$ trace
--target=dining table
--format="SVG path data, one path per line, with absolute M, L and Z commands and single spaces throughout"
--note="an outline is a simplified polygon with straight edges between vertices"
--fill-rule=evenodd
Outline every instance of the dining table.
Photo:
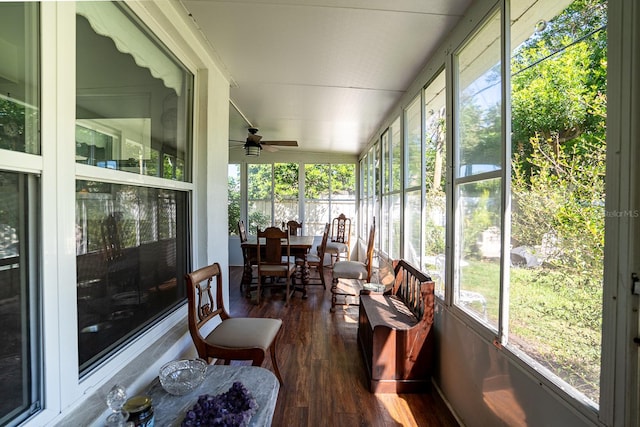
M 290 256 L 303 260 L 301 275 L 302 288 L 293 288 L 296 290 L 301 290 L 303 299 L 307 299 L 307 286 L 309 283 L 309 270 L 307 262 L 307 255 L 313 246 L 316 240 L 316 236 L 300 235 L 291 235 L 289 239 Z M 252 264 L 250 260 L 257 259 L 257 255 L 258 241 L 256 236 L 248 236 L 247 240 L 241 243 L 243 251 L 248 251 L 248 255 L 245 259 L 242 281 L 242 285 L 249 287 L 253 277 L 253 273 Z M 260 239 L 260 244 L 262 247 L 266 243 L 264 239 Z M 286 251 L 286 246 L 283 246 L 283 251 Z

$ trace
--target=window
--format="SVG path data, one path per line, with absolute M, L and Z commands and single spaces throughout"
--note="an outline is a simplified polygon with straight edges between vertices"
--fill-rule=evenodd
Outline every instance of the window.
M 41 213 L 40 192 L 40 181 L 36 174 L 21 170 L 25 164 L 6 164 L 7 156 L 3 152 L 10 151 L 36 155 L 40 155 L 40 106 L 39 21 L 39 4 L 27 2 L 1 2 L 0 7 L 0 321 L 2 325 L 0 329 L 0 364 L 1 368 L 0 409 L 0 425 L 18 424 L 42 408 L 41 369 L 43 355 L 41 323 L 41 292 L 39 248 L 40 236 L 39 221 Z
M 187 223 L 187 197 L 186 192 L 82 180 L 78 180 L 76 196 L 76 245 L 79 345 L 79 359 L 81 371 L 92 365 L 179 301 L 185 296 L 183 276 L 187 269 L 187 234 L 184 228 Z
M 32 30 L 38 27 L 38 5 L 18 2 L 0 3 L 0 149 L 22 152 L 32 154 L 40 154 L 39 121 L 39 59 L 38 34 Z
M 169 181 L 190 181 L 192 75 L 146 28 L 141 22 L 117 2 L 78 2 L 76 21 L 76 159 L 79 176 L 76 180 L 76 224 L 78 344 L 80 370 L 82 375 L 161 317 L 184 299 L 184 275 L 189 268 L 188 187 L 178 191 Z M 130 185 L 123 171 L 140 175 L 141 185 Z M 167 180 L 166 187 L 158 183 L 158 177 Z M 120 37 L 123 27 L 127 32 L 128 38 Z M 109 169 L 107 183 L 104 171 L 97 168 Z
M 402 147 L 401 130 L 401 118 L 397 117 L 387 131 L 382 135 L 382 175 L 383 179 L 382 183 L 383 187 L 382 198 L 382 220 L 380 224 L 381 242 L 382 244 L 381 249 L 391 258 L 396 258 L 400 257 L 401 230 L 400 231 L 401 219 L 401 208 L 402 198 L 401 196 L 402 184 L 401 176 L 403 161 L 401 154 Z
M 607 3 L 603 0 L 546 3 L 516 0 L 511 2 L 510 67 L 501 65 L 501 26 L 499 13 L 493 14 L 456 55 L 457 75 L 456 105 L 457 109 L 456 165 L 454 169 L 455 219 L 455 304 L 498 335 L 499 341 L 517 357 L 569 394 L 596 409 L 599 403 L 601 348 L 605 203 L 606 121 Z M 505 123 L 502 89 L 510 91 L 511 123 Z M 505 70 L 510 68 L 510 87 L 505 87 Z
M 4 345 L 0 349 L 0 359 L 3 371 L 2 378 L 3 387 L 0 391 L 0 423 L 4 425 L 15 417 L 29 416 L 29 411 L 38 409 L 40 396 L 40 391 L 38 386 L 40 354 L 38 300 L 39 296 L 37 268 L 38 262 L 36 242 L 39 231 L 35 228 L 37 214 L 40 210 L 37 202 L 39 183 L 34 176 L 21 173 L 0 171 L 1 188 L 0 198 L 0 320 L 3 326 L 0 331 L 0 337 Z
M 237 235 L 238 231 L 237 225 L 241 218 L 241 185 L 240 164 L 228 164 L 228 221 L 229 235 Z
M 454 169 L 454 188 L 456 204 L 455 259 L 458 280 L 455 297 L 455 303 L 493 329 L 498 330 L 500 295 L 501 220 L 501 174 L 502 130 L 501 115 L 502 102 L 500 37 L 501 33 L 501 14 L 497 11 L 456 55 L 458 82 L 456 94 L 458 113 L 457 128 L 458 134 L 456 150 L 457 165 Z
M 273 191 L 273 176 L 271 164 L 247 164 L 248 208 L 248 213 L 247 232 L 255 235 L 258 228 L 263 229 L 273 225 L 272 217 Z
M 77 108 L 76 131 L 76 162 L 94 166 L 181 181 L 190 181 L 190 130 L 192 77 L 158 40 L 151 36 L 141 23 L 128 14 L 114 2 L 78 2 L 77 7 Z M 120 33 L 125 30 L 128 35 L 125 39 Z
M 601 344 L 605 205 L 606 121 L 607 2 L 603 1 L 554 2 L 543 22 L 533 25 L 541 19 L 531 7 L 531 1 L 513 0 L 512 4 L 511 59 L 512 136 L 511 221 L 511 261 L 509 291 L 509 347 L 524 353 L 544 369 L 559 377 L 575 390 L 597 405 L 599 401 Z
M 405 193 L 404 208 L 404 258 L 413 265 L 421 268 L 422 260 L 421 246 L 422 232 L 422 173 L 423 169 L 422 162 L 422 99 L 419 94 L 406 109 L 404 113 L 406 158 L 405 165 L 405 182 L 404 189 Z
M 423 246 L 424 262 L 422 266 L 429 273 L 436 284 L 436 295 L 444 298 L 445 282 L 445 264 L 446 212 L 446 123 L 445 74 L 442 70 L 427 86 L 424 91 L 425 114 L 424 119 L 425 147 L 425 164 L 424 168 L 425 196 Z
M 299 165 L 296 163 L 275 163 L 274 168 L 274 207 L 276 226 L 281 226 L 282 222 L 286 222 L 292 220 L 299 220 L 299 205 L 298 201 L 299 187 Z M 306 230 L 306 224 L 302 225 Z
M 354 236 L 356 231 L 355 210 L 355 164 L 305 164 L 305 225 L 307 232 L 316 235 L 322 235 L 324 224 L 331 223 L 332 219 L 343 213 L 353 221 L 351 231 Z

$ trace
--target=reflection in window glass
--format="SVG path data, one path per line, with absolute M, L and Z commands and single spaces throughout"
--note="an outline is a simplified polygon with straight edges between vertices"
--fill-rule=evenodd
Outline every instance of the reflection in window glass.
M 28 218 L 40 210 L 37 204 L 38 196 L 38 184 L 35 178 L 26 174 L 0 171 L 0 322 L 2 326 L 0 330 L 0 365 L 1 369 L 0 406 L 0 425 L 12 424 L 9 421 L 26 417 L 39 407 L 38 371 L 40 350 L 37 344 L 40 336 L 38 332 L 39 322 L 37 278 L 35 273 L 38 264 L 35 258 L 36 248 L 32 247 L 39 233 L 30 226 L 37 223 L 36 218 Z
M 190 152 L 191 104 L 193 77 L 139 21 L 112 2 L 77 2 L 76 109 L 76 162 L 101 167 L 181 181 L 190 181 Z M 124 28 L 128 33 L 126 38 L 119 34 Z
M 424 175 L 426 196 L 424 216 L 424 263 L 423 267 L 430 275 L 435 282 L 436 286 L 435 292 L 437 296 L 444 297 L 445 285 L 446 193 L 446 176 L 445 172 L 446 158 L 446 111 L 445 88 L 445 75 L 444 70 L 436 76 L 424 91 L 425 105 L 425 170 Z
M 247 164 L 248 200 L 248 215 L 247 230 L 248 234 L 257 234 L 257 228 L 261 230 L 272 225 L 272 203 L 273 199 L 272 182 L 272 164 Z
M 22 2 L 0 2 L 0 71 L 0 149 L 23 152 L 33 154 L 40 154 L 39 119 L 39 72 L 38 23 L 38 3 Z
M 88 181 L 77 181 L 76 206 L 77 297 L 78 301 L 79 353 L 81 371 L 89 367 L 110 351 L 120 345 L 160 314 L 184 299 L 184 275 L 187 270 L 187 233 L 185 229 L 187 195 L 183 192 Z
M 458 101 L 459 116 L 458 120 L 459 156 L 459 166 L 456 174 L 461 177 L 499 170 L 501 151 L 501 69 L 500 38 L 501 31 L 500 14 L 496 13 L 464 48 L 457 56 L 459 78 Z
M 530 0 L 511 1 L 512 24 L 512 165 L 511 262 L 509 292 L 509 346 L 524 352 L 542 367 L 562 379 L 564 389 L 578 391 L 597 406 L 600 393 L 600 381 L 604 242 L 606 138 L 607 2 L 603 0 L 549 2 L 546 6 L 545 25 L 533 30 L 541 18 Z
M 460 305 L 497 329 L 500 291 L 500 265 L 501 243 L 500 231 L 501 219 L 501 205 L 500 201 L 501 185 L 501 179 L 493 179 L 465 184 L 458 186 L 458 205 L 457 210 L 459 219 L 457 240 L 459 283 L 458 292 L 456 296 L 456 303 Z

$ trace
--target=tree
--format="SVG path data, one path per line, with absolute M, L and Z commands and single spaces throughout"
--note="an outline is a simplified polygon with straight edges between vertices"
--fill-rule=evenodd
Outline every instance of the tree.
M 537 34 L 515 50 L 512 62 L 512 196 L 512 235 L 513 245 L 537 246 L 546 241 L 554 242 L 545 249 L 549 264 L 562 267 L 565 272 L 585 277 L 601 277 L 604 236 L 603 212 L 606 145 L 606 2 L 602 0 L 577 0 L 550 22 L 543 33 Z

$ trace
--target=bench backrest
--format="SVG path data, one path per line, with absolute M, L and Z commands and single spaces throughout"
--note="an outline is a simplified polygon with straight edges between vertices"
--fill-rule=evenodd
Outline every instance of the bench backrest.
M 411 265 L 406 261 L 401 259 L 393 261 L 393 265 L 395 278 L 391 293 L 402 300 L 410 311 L 415 315 L 417 319 L 422 320 L 426 317 L 433 318 L 434 296 L 434 291 L 435 285 L 431 278 Z

